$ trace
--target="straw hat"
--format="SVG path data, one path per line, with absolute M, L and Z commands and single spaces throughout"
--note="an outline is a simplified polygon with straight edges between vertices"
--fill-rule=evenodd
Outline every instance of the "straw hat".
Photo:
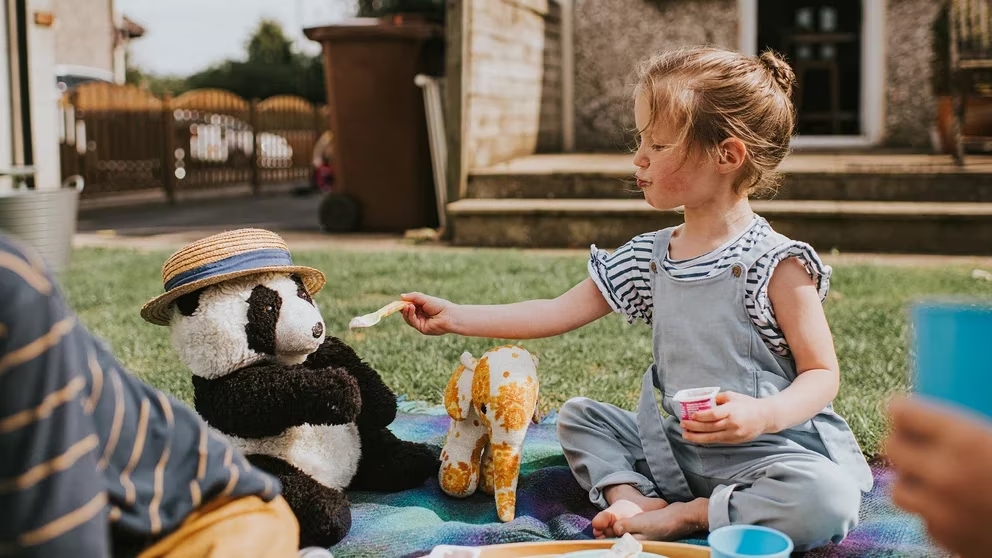
M 170 307 L 175 299 L 198 289 L 234 278 L 260 273 L 281 272 L 299 275 L 307 291 L 312 295 L 319 291 L 325 284 L 325 275 L 317 269 L 294 265 L 288 247 L 282 238 L 273 232 L 261 229 L 240 229 L 210 236 L 186 245 L 170 257 L 163 266 L 162 274 L 165 293 L 147 302 L 141 309 L 141 317 L 155 325 L 168 325 L 171 317 Z

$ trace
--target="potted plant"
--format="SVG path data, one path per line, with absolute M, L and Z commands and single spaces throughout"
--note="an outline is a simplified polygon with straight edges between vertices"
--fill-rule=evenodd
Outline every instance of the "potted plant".
M 76 230 L 78 197 L 84 186 L 82 176 L 74 175 L 65 180 L 61 188 L 53 189 L 36 189 L 28 185 L 35 175 L 35 167 L 0 168 L 0 176 L 11 177 L 15 184 L 15 188 L 0 191 L 0 228 L 31 247 L 40 254 L 50 269 L 59 273 L 67 267 L 70 259 L 72 239 Z
M 949 7 L 947 3 L 943 3 L 931 26 L 932 45 L 931 68 L 931 85 L 936 101 L 936 120 L 935 124 L 936 146 L 942 153 L 951 153 L 953 141 L 951 133 L 953 103 L 951 93 Z M 964 92 L 965 116 L 962 126 L 962 133 L 966 136 L 976 136 L 987 137 L 992 136 L 992 72 L 971 72 L 969 77 L 970 85 Z
M 395 20 L 420 20 L 443 24 L 445 19 L 445 0 L 358 0 L 357 17 L 388 18 Z

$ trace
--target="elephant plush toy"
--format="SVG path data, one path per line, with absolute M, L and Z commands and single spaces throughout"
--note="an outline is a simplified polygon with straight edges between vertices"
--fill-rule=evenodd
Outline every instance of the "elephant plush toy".
M 516 491 L 524 439 L 530 422 L 537 419 L 538 380 L 536 371 L 538 359 L 520 346 L 503 346 L 488 351 L 476 361 L 468 351 L 462 354 L 460 364 L 451 376 L 444 393 L 445 407 L 452 420 L 441 456 L 442 462 L 439 474 L 439 484 L 444 492 L 454 497 L 467 497 L 474 493 L 477 487 L 487 494 L 494 495 L 500 521 L 511 521 L 515 515 Z

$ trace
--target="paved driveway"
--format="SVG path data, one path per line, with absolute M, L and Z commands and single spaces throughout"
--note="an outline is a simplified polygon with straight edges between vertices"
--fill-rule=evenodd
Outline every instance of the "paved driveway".
M 205 199 L 194 199 L 184 200 L 172 205 L 157 202 L 115 207 L 81 208 L 78 217 L 77 231 L 84 233 L 102 231 L 114 231 L 118 236 L 143 236 L 174 233 L 191 230 L 222 230 L 250 226 L 254 226 L 279 231 L 320 232 L 317 214 L 317 208 L 321 198 L 315 195 L 305 196 L 294 196 L 288 192 L 274 192 L 257 196 L 243 195 Z

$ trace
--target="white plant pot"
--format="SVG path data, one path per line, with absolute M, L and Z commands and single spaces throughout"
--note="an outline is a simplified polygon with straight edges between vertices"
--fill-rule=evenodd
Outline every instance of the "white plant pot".
M 73 237 L 76 231 L 78 200 L 79 194 L 83 187 L 82 179 L 78 178 L 67 187 L 56 190 L 33 190 L 22 188 L 0 193 L 0 228 L 38 252 L 53 272 L 60 272 L 69 265 Z

